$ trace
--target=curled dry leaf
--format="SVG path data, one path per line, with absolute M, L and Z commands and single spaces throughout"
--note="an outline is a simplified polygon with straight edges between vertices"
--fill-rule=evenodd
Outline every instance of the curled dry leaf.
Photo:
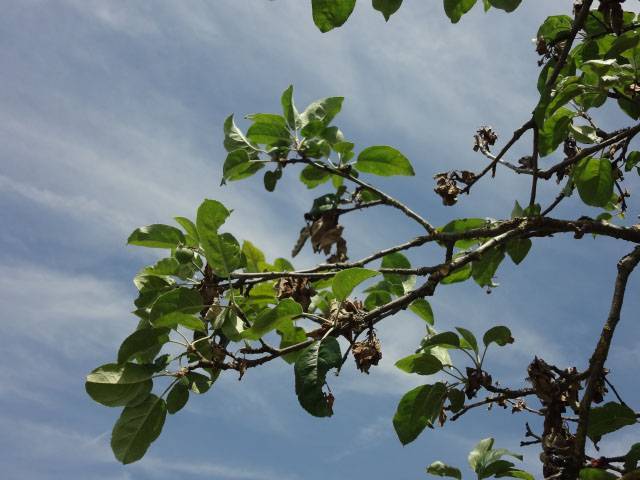
M 444 205 L 451 206 L 457 203 L 457 198 L 461 191 L 451 173 L 440 173 L 434 176 L 436 180 L 436 186 L 434 190 L 442 199 Z
M 287 277 L 279 279 L 279 280 L 275 287 L 276 291 L 276 295 L 279 300 L 287 298 L 291 298 L 301 305 L 304 311 L 307 312 L 311 302 L 311 298 L 315 295 L 316 291 L 312 286 L 308 278 L 304 277 L 300 278 L 294 277 Z
M 374 331 L 370 331 L 367 337 L 364 341 L 354 342 L 352 348 L 352 352 L 357 367 L 360 371 L 368 374 L 371 367 L 377 365 L 382 357 L 381 344 Z
M 490 151 L 490 147 L 494 145 L 497 141 L 498 137 L 491 127 L 487 126 L 483 126 L 479 128 L 474 136 L 474 144 L 473 151 Z
M 348 259 L 347 254 L 347 246 L 346 241 L 342 238 L 343 228 L 338 222 L 339 214 L 334 210 L 324 213 L 301 230 L 299 237 L 292 251 L 292 256 L 295 257 L 301 250 L 308 239 L 310 239 L 314 253 L 322 252 L 326 255 L 329 255 L 334 244 L 336 245 L 336 252 L 329 257 L 328 262 L 333 263 L 343 262 Z

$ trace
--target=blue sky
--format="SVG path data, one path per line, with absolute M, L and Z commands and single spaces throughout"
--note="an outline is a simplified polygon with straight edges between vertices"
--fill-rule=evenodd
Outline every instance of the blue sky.
M 186 410 L 171 418 L 143 461 L 123 468 L 112 456 L 108 444 L 111 427 L 119 412 L 94 404 L 84 393 L 83 376 L 95 366 L 112 361 L 120 341 L 134 328 L 132 275 L 155 256 L 124 244 L 127 236 L 138 225 L 167 222 L 175 215 L 192 216 L 203 198 L 216 198 L 235 210 L 228 228 L 238 237 L 252 240 L 272 258 L 289 252 L 310 202 L 321 190 L 307 191 L 289 170 L 275 193 L 264 192 L 259 178 L 219 188 L 222 160 L 222 122 L 229 113 L 278 112 L 280 92 L 293 82 L 299 108 L 321 96 L 346 96 L 342 114 L 334 121 L 358 147 L 388 144 L 400 149 L 416 166 L 416 177 L 387 179 L 378 183 L 438 224 L 462 216 L 506 217 L 515 201 L 528 198 L 528 183 L 503 171 L 453 208 L 444 208 L 433 192 L 432 174 L 454 168 L 479 169 L 485 161 L 470 150 L 476 127 L 491 124 L 504 139 L 527 118 L 536 101 L 537 60 L 531 40 L 544 17 L 569 10 L 571 1 L 528 1 L 514 14 L 472 12 L 455 26 L 446 19 L 440 2 L 408 2 L 388 24 L 363 1 L 345 27 L 322 35 L 313 25 L 307 0 L 139 1 L 23 0 L 4 3 L 0 24 L 0 192 L 0 296 L 4 317 L 0 325 L 0 461 L 6 479 L 155 479 L 183 477 L 233 480 L 385 478 L 424 478 L 424 466 L 438 459 L 464 467 L 467 452 L 480 438 L 495 435 L 498 445 L 524 452 L 526 466 L 535 465 L 536 448 L 518 449 L 526 417 L 505 412 L 475 412 L 439 431 L 427 431 L 412 445 L 401 447 L 390 423 L 400 395 L 421 381 L 396 370 L 392 363 L 414 350 L 425 329 L 421 321 L 404 313 L 384 322 L 380 330 L 384 360 L 368 377 L 348 369 L 330 382 L 337 397 L 334 418 L 311 418 L 296 404 L 291 367 L 282 363 L 248 373 L 241 383 L 230 376 L 221 378 L 207 395 L 191 400 Z M 442 287 L 432 301 L 439 329 L 463 325 L 479 333 L 496 324 L 510 324 L 517 342 L 490 357 L 489 370 L 512 386 L 522 386 L 526 366 L 535 353 L 560 366 L 583 366 L 607 311 L 616 261 L 626 250 L 616 241 L 561 238 L 537 240 L 530 255 L 518 269 L 506 262 L 499 272 L 499 287 L 490 295 L 472 284 Z M 343 221 L 352 259 L 420 233 L 404 218 L 388 210 L 351 216 Z M 612 379 L 628 403 L 640 402 L 640 388 L 634 382 L 638 361 L 638 278 L 633 277 L 611 361 Z M 557 209 L 558 218 L 598 214 L 572 199 Z M 612 437 L 609 450 L 619 455 L 640 430 L 629 428 Z M 623 119 L 607 111 L 595 112 L 605 129 L 624 126 Z M 411 254 L 415 264 L 429 264 L 438 252 L 427 249 Z M 305 266 L 319 260 L 307 251 L 295 265 Z M 554 184 L 540 190 L 546 204 L 553 198 Z M 633 200 L 629 218 L 639 215 Z

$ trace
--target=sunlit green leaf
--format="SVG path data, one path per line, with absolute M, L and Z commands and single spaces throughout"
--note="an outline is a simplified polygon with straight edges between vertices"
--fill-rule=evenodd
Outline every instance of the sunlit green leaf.
M 279 302 L 277 306 L 271 309 L 263 310 L 257 317 L 250 329 L 243 332 L 243 337 L 249 339 L 257 340 L 267 333 L 280 327 L 285 323 L 289 321 L 294 317 L 302 313 L 302 307 L 292 299 L 288 298 Z
M 440 461 L 436 461 L 427 467 L 427 473 L 436 476 L 454 478 L 460 480 L 462 479 L 462 475 L 460 470 L 454 467 L 447 465 Z
M 573 178 L 581 198 L 587 205 L 602 207 L 608 203 L 613 193 L 614 186 L 613 171 L 610 160 L 604 158 L 602 159 L 590 157 L 586 157 L 577 164 L 574 173 Z
M 443 365 L 435 356 L 425 353 L 420 353 L 411 355 L 400 360 L 395 363 L 395 366 L 406 373 L 416 373 L 422 375 L 432 375 L 442 370 Z
M 444 0 L 444 7 L 446 15 L 448 16 L 452 23 L 457 23 L 461 18 L 465 14 L 476 4 L 477 0 Z
M 432 309 L 428 301 L 424 299 L 416 299 L 409 305 L 409 309 L 425 321 L 430 325 L 434 325 L 434 317 Z
M 597 468 L 584 468 L 580 470 L 578 479 L 583 480 L 615 480 L 619 477 L 605 470 Z
M 109 407 L 123 406 L 138 403 L 146 398 L 151 391 L 153 384 L 151 378 L 155 370 L 150 366 L 131 363 L 121 364 L 107 364 L 97 368 L 88 375 L 86 379 L 85 388 L 90 397 L 95 401 Z
M 202 298 L 196 290 L 184 287 L 179 287 L 161 295 L 158 298 L 152 306 L 149 317 L 152 323 L 161 317 L 169 313 L 178 312 L 188 314 L 198 313 L 202 308 Z
M 223 165 L 223 179 L 230 181 L 237 181 L 251 176 L 263 167 L 265 164 L 251 159 L 247 151 L 238 149 L 233 151 L 228 154 Z
M 199 318 L 191 314 L 177 311 L 170 312 L 161 316 L 153 322 L 154 326 L 159 328 L 161 327 L 165 328 L 176 329 L 179 325 L 190 330 L 205 331 L 205 326 L 203 321 Z
M 369 269 L 356 267 L 340 271 L 335 276 L 333 280 L 332 289 L 335 295 L 338 300 L 345 300 L 352 292 L 354 288 L 367 279 L 372 277 L 378 275 L 378 272 Z
M 136 229 L 129 237 L 127 241 L 127 244 L 152 248 L 174 248 L 179 244 L 184 243 L 185 239 L 183 233 L 177 228 L 172 226 L 160 224 L 154 224 Z
M 454 332 L 443 332 L 435 335 L 426 340 L 422 345 L 423 348 L 427 348 L 433 346 L 443 346 L 449 348 L 460 348 L 460 339 L 458 335 Z
M 290 85 L 283 93 L 281 97 L 281 102 L 285 119 L 288 126 L 292 131 L 298 128 L 300 123 L 299 114 L 295 106 L 293 99 L 293 85 Z
M 339 27 L 344 24 L 351 14 L 356 4 L 356 0 L 312 0 L 312 13 L 314 22 L 320 31 L 324 33 L 334 28 Z
M 134 332 L 123 341 L 118 352 L 118 363 L 122 364 L 126 362 L 136 355 L 154 347 L 161 346 L 169 341 L 169 330 L 165 328 L 146 328 Z
M 358 159 L 355 165 L 356 169 L 362 172 L 383 176 L 403 175 L 412 177 L 415 173 L 408 159 L 400 151 L 388 146 L 373 146 L 365 149 L 359 154 Z

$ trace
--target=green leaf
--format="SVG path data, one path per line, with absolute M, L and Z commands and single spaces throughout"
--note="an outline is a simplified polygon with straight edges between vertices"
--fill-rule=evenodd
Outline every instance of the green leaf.
M 202 308 L 202 299 L 199 293 L 195 290 L 184 287 L 179 287 L 161 295 L 158 298 L 152 306 L 149 316 L 150 321 L 153 323 L 161 317 L 169 313 L 175 312 L 188 313 L 194 314 L 199 312 Z
M 539 152 L 542 157 L 546 156 L 554 152 L 565 139 L 568 135 L 571 122 L 575 114 L 571 110 L 561 107 L 550 117 L 544 121 L 543 127 L 539 132 L 539 143 L 538 141 Z
M 591 440 L 597 443 L 601 437 L 612 432 L 616 431 L 625 426 L 632 425 L 637 422 L 635 412 L 626 405 L 614 402 L 608 402 L 602 406 L 593 408 L 590 410 L 587 434 Z
M 450 388 L 447 393 L 447 396 L 449 400 L 452 413 L 456 413 L 461 410 L 464 406 L 465 398 L 465 394 L 463 390 L 459 390 L 454 388 Z
M 625 165 L 625 172 L 629 172 L 630 171 L 640 163 L 640 152 L 636 151 L 633 151 L 628 154 L 626 158 Z
M 506 245 L 506 249 L 507 253 L 513 262 L 517 265 L 521 263 L 524 259 L 528 253 L 532 246 L 532 240 L 525 238 L 520 239 L 516 239 L 508 241 Z
M 637 48 L 640 43 L 640 34 L 636 31 L 628 31 L 617 37 L 608 51 L 605 57 L 607 59 L 612 59 L 617 57 L 624 52 L 628 50 Z
M 293 85 L 290 85 L 283 93 L 281 97 L 281 102 L 285 119 L 288 126 L 292 131 L 298 128 L 300 121 L 300 116 L 295 106 L 293 99 Z
M 224 233 L 219 235 L 214 233 L 201 234 L 201 244 L 210 267 L 211 267 L 216 275 L 224 278 L 234 271 L 244 266 L 246 261 L 239 244 L 235 237 L 229 233 Z
M 469 454 L 468 458 L 468 462 L 471 468 L 475 472 L 477 472 L 480 465 L 480 462 L 484 455 L 492 449 L 494 442 L 494 438 L 487 438 L 482 440 L 473 448 Z
M 443 404 L 446 394 L 446 386 L 439 382 L 433 385 L 424 385 L 416 388 L 406 393 L 400 401 L 393 419 L 393 424 L 398 437 L 404 446 L 417 438 L 427 425 L 431 424 L 437 419 Z
M 191 265 L 191 263 L 196 261 L 197 257 L 192 249 L 182 247 L 178 247 L 174 254 L 176 261 L 182 265 Z
M 317 417 L 324 417 L 333 415 L 332 408 L 322 389 L 325 383 L 327 372 L 331 369 L 340 367 L 342 360 L 339 343 L 334 337 L 329 337 L 321 341 L 315 342 L 305 349 L 297 360 L 294 366 L 296 394 L 301 405 L 307 412 Z
M 249 128 L 247 132 L 247 138 L 253 143 L 266 145 L 277 145 L 275 144 L 288 145 L 291 141 L 291 134 L 287 126 L 285 118 L 279 115 L 261 113 L 257 114 L 248 115 L 247 118 L 255 121 Z
M 220 226 L 224 223 L 231 213 L 222 203 L 215 200 L 205 199 L 198 208 L 196 222 L 198 232 L 201 237 L 207 235 L 205 234 L 217 233 Z
M 222 329 L 223 334 L 232 341 L 241 341 L 243 332 L 246 330 L 244 322 L 235 314 L 231 313 L 228 308 L 223 320 Z
M 476 338 L 472 332 L 462 327 L 456 327 L 456 329 L 460 334 L 466 344 L 460 343 L 462 348 L 466 349 L 470 349 L 478 353 L 478 346 Z
M 420 350 L 424 353 L 428 353 L 436 357 L 444 365 L 450 365 L 452 364 L 450 355 L 448 347 L 442 346 L 434 346 L 426 348 L 422 348 L 422 345 Z M 426 343 L 426 339 L 420 343 Z
M 578 142 L 587 144 L 591 144 L 599 142 L 603 139 L 597 135 L 597 132 L 595 128 L 589 125 L 574 125 L 570 125 L 570 130 L 573 136 Z
M 600 159 L 591 157 L 587 157 L 579 161 L 574 171 L 573 178 L 578 190 L 580 196 L 584 203 L 591 206 L 604 207 L 609 201 L 613 193 L 614 186 L 613 173 L 611 163 L 608 159 Z
M 189 397 L 189 390 L 187 386 L 182 383 L 178 382 L 173 386 L 168 395 L 166 402 L 167 406 L 167 410 L 169 414 L 175 414 L 185 406 L 188 401 Z
M 505 326 L 495 326 L 486 331 L 483 337 L 483 343 L 487 348 L 491 343 L 495 343 L 500 346 L 504 346 L 510 344 L 514 342 L 511 332 L 509 328 Z
M 163 315 L 153 322 L 154 326 L 159 328 L 161 327 L 175 329 L 179 326 L 181 326 L 190 330 L 205 332 L 205 323 L 199 318 L 193 315 L 181 312 L 174 311 Z
M 119 364 L 112 363 L 103 365 L 95 369 L 86 378 L 87 383 L 102 384 L 109 384 L 128 385 L 143 382 L 151 378 L 154 372 L 150 366 L 131 363 Z
M 409 305 L 409 309 L 425 321 L 430 325 L 434 325 L 434 317 L 432 309 L 428 301 L 424 299 L 416 299 Z
M 187 234 L 192 237 L 196 242 L 199 238 L 198 236 L 197 229 L 194 223 L 186 217 L 182 217 L 178 216 L 179 217 L 174 217 L 177 223 L 181 225 Z
M 540 216 L 541 214 L 541 205 L 537 203 L 533 204 L 535 205 L 530 205 L 525 208 L 523 213 L 525 217 L 533 217 Z
M 338 300 L 343 301 L 351 294 L 354 288 L 367 279 L 378 275 L 378 272 L 369 269 L 356 267 L 340 271 L 334 276 L 332 287 L 333 292 Z
M 491 222 L 485 218 L 460 218 L 462 219 L 457 219 L 450 222 L 437 230 L 445 234 L 460 233 L 485 227 L 487 227 Z M 462 239 L 455 242 L 455 248 L 465 249 L 469 248 L 478 243 L 478 239 L 469 238 L 471 239 Z
M 434 335 L 426 340 L 422 345 L 423 348 L 428 348 L 434 346 L 443 346 L 447 348 L 460 348 L 460 340 L 458 336 L 455 332 L 447 331 L 449 332 L 444 332 Z
M 277 183 L 278 185 L 278 179 L 282 176 L 282 172 L 279 170 L 270 171 L 264 172 L 264 179 L 263 181 L 265 190 L 268 192 L 273 192 L 276 188 Z
M 620 97 L 617 101 L 618 105 L 622 111 L 634 120 L 638 120 L 640 117 L 640 104 L 637 100 L 631 101 L 625 98 Z
M 460 470 L 454 467 L 447 465 L 440 461 L 436 461 L 427 467 L 427 473 L 435 476 L 446 477 L 454 478 L 460 480 L 462 479 L 462 475 Z
M 400 151 L 388 146 L 374 146 L 364 149 L 359 155 L 355 167 L 358 170 L 365 173 L 369 173 L 381 176 L 391 176 L 396 175 L 413 176 L 415 173 L 408 159 Z
M 160 435 L 166 416 L 166 402 L 151 393 L 144 402 L 138 405 L 125 407 L 120 417 L 114 426 L 111 439 L 111 447 L 116 458 L 125 465 L 136 461 L 143 457 L 150 445 Z
M 370 311 L 376 308 L 392 301 L 392 297 L 390 293 L 385 291 L 374 291 L 368 295 L 365 299 L 364 304 L 366 310 Z
M 233 151 L 228 154 L 223 165 L 223 181 L 237 181 L 251 176 L 263 167 L 264 163 L 251 160 L 249 154 L 244 150 L 239 149 Z
M 118 352 L 118 363 L 121 364 L 126 362 L 136 355 L 154 347 L 162 346 L 169 341 L 169 330 L 165 328 L 145 328 L 134 332 L 123 341 Z
M 151 378 L 154 372 L 150 366 L 131 363 L 127 363 L 123 365 L 113 364 L 106 364 L 92 371 L 86 378 L 85 388 L 89 396 L 95 401 L 103 405 L 111 407 L 122 406 L 138 403 L 146 398 L 151 391 L 153 384 Z
M 85 389 L 89 396 L 96 402 L 108 407 L 115 407 L 131 405 L 136 405 L 145 399 L 151 392 L 153 385 L 152 379 L 146 381 L 134 384 L 126 384 L 122 385 L 116 384 L 99 384 L 86 382 Z
M 503 477 L 516 478 L 524 480 L 535 480 L 534 476 L 531 474 L 525 471 L 517 469 L 512 469 L 508 471 L 503 473 L 495 477 Z
M 196 372 L 190 371 L 186 377 L 190 391 L 197 394 L 201 394 L 205 393 L 209 390 L 212 385 L 214 380 L 202 374 Z
M 326 127 L 340 111 L 343 103 L 344 97 L 330 97 L 318 100 L 310 104 L 301 115 L 300 119 L 302 129 L 312 122 L 319 122 L 319 125 Z M 327 0 L 327 3 L 340 3 L 333 0 Z
M 400 269 L 407 269 L 411 268 L 411 263 L 404 255 L 399 252 L 394 252 L 384 256 L 381 263 L 381 268 Z M 403 282 L 407 280 L 408 276 L 399 274 L 387 273 L 383 273 L 384 279 L 392 284 L 398 285 L 402 285 Z
M 244 150 L 254 155 L 258 148 L 251 144 L 236 125 L 234 121 L 234 116 L 231 115 L 225 119 L 223 128 L 225 137 L 224 138 L 224 147 L 227 152 L 232 152 L 236 150 Z
M 278 271 L 294 271 L 295 269 L 293 265 L 287 260 L 283 258 L 277 258 L 274 262 L 275 269 Z
M 520 4 L 522 0 L 489 0 L 489 3 L 494 7 L 503 10 L 507 12 L 511 12 L 515 10 Z
M 386 21 L 401 7 L 403 0 L 373 0 L 372 3 L 374 9 L 381 12 L 384 17 Z
M 395 366 L 406 373 L 416 373 L 422 375 L 432 375 L 442 370 L 443 366 L 439 359 L 432 355 L 427 353 L 419 353 L 411 355 L 400 360 L 395 363 Z
M 461 18 L 465 14 L 475 5 L 477 0 L 444 0 L 444 7 L 446 15 L 448 16 L 452 23 L 457 23 Z
M 312 165 L 308 165 L 301 171 L 300 176 L 300 181 L 308 187 L 306 188 L 312 189 L 322 184 L 327 182 L 331 177 L 330 173 L 315 167 Z
M 440 283 L 444 285 L 456 283 L 465 281 L 471 277 L 472 273 L 472 267 L 471 263 L 468 263 L 459 268 L 458 268 L 442 279 Z
M 497 247 L 489 250 L 482 254 L 479 260 L 473 261 L 472 268 L 472 275 L 477 284 L 482 287 L 487 286 L 493 286 L 493 278 L 497 270 L 505 255 L 503 248 Z
M 245 240 L 242 245 L 242 252 L 246 259 L 246 272 L 262 272 L 266 265 L 265 256 L 263 252 L 257 247 L 249 241 Z
M 640 443 L 636 443 L 631 446 L 629 452 L 625 456 L 624 467 L 625 471 L 631 471 L 636 469 L 640 460 Z
M 555 95 L 550 101 L 545 114 L 547 117 L 551 116 L 570 101 L 582 94 L 585 90 L 585 86 L 579 84 L 580 78 L 574 76 L 570 77 L 566 77 L 558 87 Z
M 594 468 L 582 468 L 579 473 L 579 480 L 614 480 L 618 478 L 617 476 L 602 469 Z
M 539 28 L 537 34 L 537 39 L 543 39 L 548 44 L 552 44 L 560 40 L 567 38 L 572 28 L 572 18 L 566 15 L 557 15 L 548 17 Z
M 182 232 L 176 227 L 160 224 L 154 224 L 139 228 L 133 231 L 126 242 L 131 245 L 141 246 L 151 248 L 174 248 L 179 244 L 184 243 L 185 238 Z
M 523 209 L 517 200 L 516 200 L 513 208 L 511 214 L 511 218 L 516 218 L 523 217 L 524 215 L 524 211 Z
M 313 21 L 320 31 L 324 33 L 329 31 L 344 24 L 351 14 L 356 4 L 356 0 L 312 0 L 312 11 Z
M 303 311 L 301 305 L 290 298 L 281 301 L 273 309 L 265 309 L 259 314 L 251 327 L 243 332 L 243 338 L 257 340 L 267 333 L 278 328 L 296 316 L 300 315 Z
M 305 330 L 301 327 L 294 326 L 292 322 L 286 322 L 279 327 L 278 332 L 281 336 L 281 340 L 279 348 L 281 349 L 304 342 L 307 338 Z M 283 360 L 290 364 L 294 364 L 302 353 L 301 349 L 300 351 L 292 352 L 282 356 Z
M 504 460 L 497 460 L 488 464 L 482 468 L 477 472 L 479 480 L 487 478 L 494 476 L 499 477 L 506 476 L 506 473 L 510 471 L 514 467 L 514 463 Z

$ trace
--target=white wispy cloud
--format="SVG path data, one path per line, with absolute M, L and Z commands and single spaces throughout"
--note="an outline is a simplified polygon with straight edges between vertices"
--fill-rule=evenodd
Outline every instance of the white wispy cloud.
M 11 431 L 12 451 L 24 451 L 11 467 L 4 471 L 12 479 L 21 474 L 33 479 L 50 478 L 45 464 L 53 465 L 57 468 L 72 466 L 72 470 L 86 479 L 121 479 L 136 478 L 138 473 L 143 472 L 155 478 L 172 478 L 176 475 L 225 480 L 273 480 L 277 479 L 292 480 L 300 477 L 267 467 L 255 465 L 231 465 L 224 461 L 201 461 L 190 459 L 188 455 L 158 457 L 150 454 L 145 459 L 126 470 L 122 469 L 118 474 L 90 473 L 114 462 L 113 455 L 109 446 L 109 437 L 108 432 L 92 437 L 83 432 L 52 423 L 34 421 L 26 419 L 11 419 L 2 414 L 0 424 L 4 431 Z M 31 468 L 35 463 L 38 468 Z

